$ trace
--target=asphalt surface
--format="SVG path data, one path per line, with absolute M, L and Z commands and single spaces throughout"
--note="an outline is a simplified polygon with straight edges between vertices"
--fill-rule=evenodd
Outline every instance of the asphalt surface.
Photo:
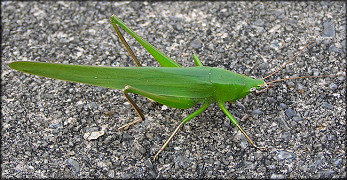
M 214 178 L 346 178 L 346 124 L 345 77 L 303 79 L 282 82 L 260 95 L 250 95 L 226 107 L 239 120 L 247 113 L 250 117 L 239 123 L 258 145 L 267 147 L 268 151 L 261 151 L 251 146 L 240 132 L 230 122 L 216 104 L 212 104 L 206 111 L 186 124 L 154 163 L 152 158 L 184 117 L 195 111 L 199 106 L 185 110 L 166 107 L 140 96 L 133 96 L 148 120 L 124 132 L 117 131 L 118 127 L 137 118 L 136 114 L 120 91 L 34 76 L 11 70 L 7 64 L 17 61 L 33 61 L 75 64 L 115 66 L 135 66 L 117 38 L 109 21 L 110 15 L 115 14 L 140 35 L 183 66 L 194 66 L 192 54 L 196 53 L 204 65 L 222 68 L 257 78 L 266 76 L 288 60 L 311 39 L 322 31 L 327 24 L 334 22 L 333 26 L 283 70 L 269 80 L 297 76 L 333 74 L 345 74 L 346 62 L 346 27 L 344 2 L 264 2 L 154 2 L 25 2 L 1 1 L 2 38 L 1 83 L 2 89 L 1 178 L 94 178 Z M 125 35 L 136 55 L 145 66 L 160 66 L 133 38 Z M 93 132 L 101 133 L 92 140 L 87 136 Z

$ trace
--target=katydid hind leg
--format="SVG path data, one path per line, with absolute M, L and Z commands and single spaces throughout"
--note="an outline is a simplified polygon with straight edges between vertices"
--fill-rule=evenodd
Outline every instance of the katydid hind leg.
M 140 120 L 136 120 L 130 123 L 124 125 L 117 129 L 121 130 L 126 129 L 130 126 L 142 121 L 145 119 L 143 114 L 139 107 L 136 104 L 131 98 L 128 93 L 133 93 L 138 94 L 158 102 L 162 104 L 172 106 L 170 107 L 175 107 L 175 104 L 177 107 L 175 108 L 181 107 L 181 108 L 185 106 L 183 105 L 189 104 L 194 105 L 194 103 L 192 99 L 186 98 L 188 99 L 182 98 L 179 99 L 179 100 L 170 98 L 163 96 L 155 94 L 136 88 L 129 85 L 126 85 L 122 90 L 124 95 L 135 110 L 140 117 Z M 192 106 L 187 107 L 188 108 Z
M 140 67 L 142 66 L 138 59 L 136 57 L 132 50 L 125 39 L 124 38 L 124 37 L 120 31 L 120 30 L 117 25 L 118 24 L 112 23 L 113 26 L 115 30 L 117 35 L 128 52 L 134 61 L 137 66 Z
M 128 101 L 132 106 L 135 110 L 139 116 L 141 118 L 138 120 L 136 120 L 130 123 L 123 125 L 122 126 L 117 129 L 119 130 L 125 130 L 129 128 L 129 127 L 145 120 L 145 118 L 141 110 L 140 109 L 132 99 L 129 95 L 128 92 L 129 94 L 128 88 L 129 90 L 129 86 L 126 86 L 122 91 L 124 95 Z
M 194 106 L 197 102 L 195 99 L 187 97 L 176 97 L 160 95 L 150 92 L 134 87 L 128 85 L 127 87 L 126 85 L 127 91 L 128 92 L 138 94 L 142 96 L 146 97 L 159 103 L 165 105 L 175 108 L 186 109 Z
M 120 20 L 117 16 L 113 15 L 111 17 L 111 24 L 114 26 L 118 25 L 138 41 L 154 58 L 159 62 L 162 67 L 181 67 L 179 64 L 169 57 L 163 53 L 151 44 L 145 40 L 137 34 Z
M 218 102 L 218 106 L 221 108 L 224 113 L 230 120 L 244 135 L 251 144 L 258 149 L 262 150 L 266 150 L 266 148 L 264 147 L 258 147 L 253 141 L 247 134 L 240 125 L 234 116 L 232 116 L 230 112 L 225 108 L 225 103 L 223 102 Z M 247 116 L 242 117 L 245 118 L 247 118 Z
M 158 159 L 159 155 L 165 148 L 172 139 L 174 136 L 182 126 L 193 118 L 199 115 L 205 110 L 209 107 L 210 104 L 208 103 L 204 103 L 201 108 L 194 112 L 184 119 L 182 121 L 180 124 L 175 130 L 164 144 L 156 154 L 153 158 L 154 162 L 155 161 Z

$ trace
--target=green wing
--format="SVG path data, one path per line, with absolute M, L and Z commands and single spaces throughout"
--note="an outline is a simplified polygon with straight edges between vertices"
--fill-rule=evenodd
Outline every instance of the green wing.
M 121 89 L 128 85 L 153 94 L 175 97 L 198 98 L 207 98 L 212 96 L 214 90 L 209 78 L 210 67 L 190 67 L 184 68 L 162 67 L 114 67 L 96 66 L 74 65 L 47 63 L 23 61 L 11 63 L 9 66 L 13 69 L 27 73 L 56 79 L 93 85 L 115 89 Z

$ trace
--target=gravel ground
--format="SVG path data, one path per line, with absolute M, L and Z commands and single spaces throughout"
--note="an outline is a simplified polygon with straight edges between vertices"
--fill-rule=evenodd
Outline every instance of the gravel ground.
M 194 66 L 192 54 L 196 52 L 204 65 L 223 68 L 257 78 L 264 77 L 290 58 L 312 38 L 318 34 L 331 22 L 336 21 L 333 27 L 276 76 L 270 79 L 297 76 L 346 73 L 346 20 L 340 17 L 345 14 L 345 2 L 279 2 L 178 2 L 151 3 L 143 2 L 22 2 L 2 1 L 1 6 L 2 24 L 2 92 L 2 121 L 1 158 L 2 178 L 93 178 L 169 178 L 341 178 L 346 177 L 346 164 L 345 77 L 331 78 L 315 78 L 282 82 L 265 93 L 256 96 L 250 95 L 227 107 L 239 120 L 245 114 L 249 114 L 249 119 L 239 122 L 258 145 L 269 147 L 268 151 L 262 152 L 252 147 L 243 136 L 229 121 L 215 103 L 202 114 L 188 123 L 175 137 L 156 162 L 152 162 L 152 158 L 182 119 L 199 107 L 184 110 L 165 107 L 140 96 L 134 96 L 148 120 L 124 132 L 116 131 L 119 126 L 138 117 L 120 91 L 39 77 L 11 70 L 7 64 L 16 61 L 36 61 L 75 64 L 117 66 L 134 66 L 133 62 L 119 42 L 109 21 L 110 15 L 115 14 L 134 30 L 183 66 Z M 145 66 L 160 66 L 134 39 L 126 35 L 136 54 Z M 105 133 L 94 140 L 86 140 L 86 133 L 101 131 Z

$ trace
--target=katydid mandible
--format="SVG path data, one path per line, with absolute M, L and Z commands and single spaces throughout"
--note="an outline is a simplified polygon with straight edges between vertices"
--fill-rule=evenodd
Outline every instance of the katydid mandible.
M 111 22 L 118 36 L 125 47 L 138 67 L 108 67 L 97 66 L 75 65 L 20 61 L 11 63 L 9 66 L 13 69 L 30 74 L 57 79 L 93 85 L 115 89 L 120 89 L 140 117 L 141 119 L 120 127 L 119 130 L 124 129 L 145 119 L 143 114 L 140 109 L 130 97 L 128 93 L 133 93 L 141 95 L 165 105 L 176 108 L 185 109 L 190 108 L 199 103 L 202 104 L 200 108 L 182 120 L 179 125 L 153 158 L 155 161 L 181 127 L 185 124 L 208 108 L 210 104 L 216 102 L 223 112 L 230 120 L 244 135 L 253 146 L 260 149 L 265 148 L 258 147 L 246 133 L 232 114 L 226 109 L 225 104 L 227 102 L 233 103 L 251 93 L 255 93 L 262 89 L 268 88 L 272 83 L 289 79 L 293 79 L 313 77 L 327 77 L 325 76 L 312 76 L 289 78 L 268 82 L 267 83 L 263 80 L 276 73 L 296 57 L 305 48 L 312 43 L 315 39 L 309 43 L 291 59 L 276 71 L 262 79 L 255 79 L 239 74 L 219 68 L 203 66 L 195 53 L 193 57 L 196 67 L 182 67 L 174 61 L 138 35 L 121 21 L 117 16 L 111 15 Z M 119 26 L 133 37 L 159 62 L 162 67 L 139 67 L 141 64 L 137 59 L 121 33 L 118 27 Z M 322 33 L 330 27 L 329 25 Z

